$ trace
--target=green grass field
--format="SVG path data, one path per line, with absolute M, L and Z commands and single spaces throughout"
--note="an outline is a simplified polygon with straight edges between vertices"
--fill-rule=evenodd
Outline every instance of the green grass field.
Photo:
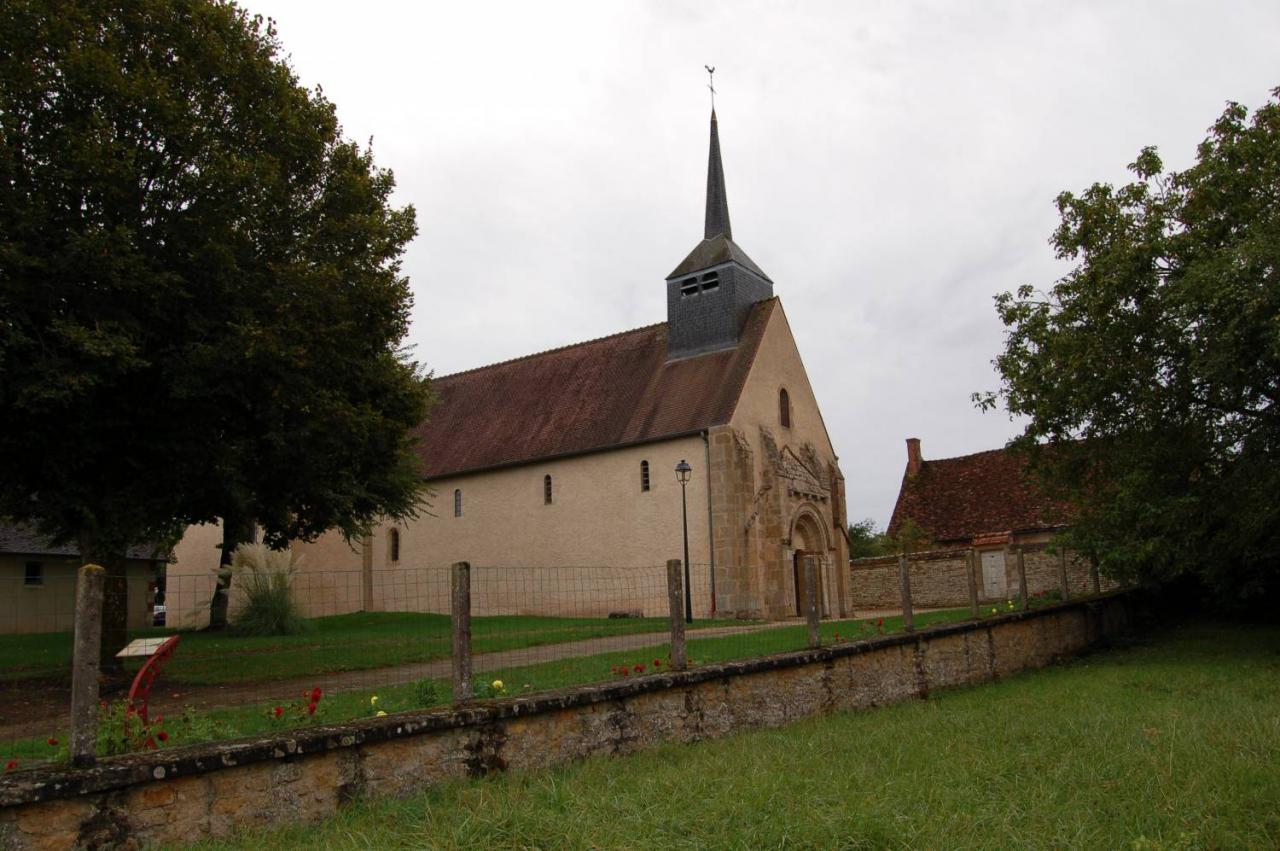
M 321 723 L 334 723 L 368 716 L 379 710 L 391 713 L 448 704 L 452 699 L 451 683 L 436 679 L 426 701 L 415 682 L 405 681 L 379 686 L 326 693 L 315 716 L 289 710 L 288 702 L 249 701 L 239 706 L 201 711 L 193 724 L 175 721 L 165 725 L 170 747 L 270 733 Z M 486 671 L 475 678 L 481 686 L 496 680 L 503 681 L 505 695 L 536 692 L 615 679 L 612 668 L 625 666 L 634 677 L 634 665 L 641 664 L 652 674 L 654 659 L 666 660 L 670 650 L 664 633 L 656 633 L 653 644 L 630 650 L 572 657 Z M 749 658 L 805 648 L 808 634 L 803 625 L 787 625 L 728 635 L 700 638 L 693 631 L 687 644 L 691 664 L 705 664 Z M 0 763 L 15 759 L 25 766 L 66 759 L 67 731 L 53 727 L 33 736 L 0 741 Z M 820 632 L 824 644 L 903 630 L 902 617 L 888 617 L 880 625 L 872 620 L 823 622 Z M 917 613 L 915 621 L 918 628 L 967 619 L 968 609 Z M 606 629 L 618 621 L 590 621 L 567 632 L 562 628 L 550 630 L 549 634 L 571 634 L 574 640 L 587 636 L 592 628 Z M 492 618 L 495 622 L 518 620 L 509 629 L 535 619 Z M 168 689 L 168 667 L 157 688 Z M 505 635 L 492 643 L 500 646 L 515 639 Z M 281 704 L 286 714 L 278 719 L 272 709 Z M 694 626 L 715 626 L 717 622 L 701 621 Z M 54 747 L 46 743 L 50 736 L 60 743 Z M 486 630 L 500 628 L 500 622 L 486 626 Z M 377 695 L 376 705 L 369 699 Z
M 419 613 L 356 613 L 311 619 L 311 630 L 299 635 L 268 637 L 238 637 L 225 633 L 183 632 L 181 646 L 165 670 L 165 679 L 188 686 L 254 682 L 344 671 L 362 670 L 446 658 L 450 655 L 450 618 L 446 615 Z M 474 617 L 473 622 L 473 647 L 475 654 L 619 635 L 667 631 L 668 621 L 664 618 L 607 619 L 517 616 Z M 70 633 L 5 636 L 0 645 L 0 680 L 15 680 L 66 675 L 70 665 L 72 641 Z M 731 620 L 707 620 L 694 623 L 696 629 L 740 624 Z M 130 638 L 168 635 L 173 633 L 160 628 L 130 632 Z
M 1173 629 L 1138 644 L 992 684 L 936 693 L 929 700 L 811 720 L 788 727 L 691 745 L 665 745 L 625 759 L 596 758 L 554 771 L 447 784 L 404 801 L 362 801 L 328 822 L 241 835 L 236 841 L 203 845 L 204 849 L 531 848 L 1087 848 L 1186 849 L 1280 847 L 1280 628 L 1218 624 Z

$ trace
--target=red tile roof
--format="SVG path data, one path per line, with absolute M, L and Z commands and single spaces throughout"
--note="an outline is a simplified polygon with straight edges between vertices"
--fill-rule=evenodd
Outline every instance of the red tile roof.
M 665 322 L 432 380 L 437 399 L 427 421 L 414 430 L 425 477 L 431 479 L 680 436 L 729 422 L 777 299 L 768 299 L 753 306 L 736 347 L 667 363 L 667 332 Z
M 905 473 L 888 531 L 896 535 L 908 518 L 912 519 L 938 543 L 943 544 L 1011 532 L 1025 532 L 1058 528 L 1070 521 L 1069 505 L 1046 496 L 1026 471 L 1021 457 L 1008 450 L 998 449 L 955 458 L 923 461 L 916 476 Z

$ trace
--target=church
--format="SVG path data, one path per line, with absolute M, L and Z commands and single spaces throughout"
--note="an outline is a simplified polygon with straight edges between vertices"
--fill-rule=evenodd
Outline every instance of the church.
M 694 616 L 773 618 L 796 616 L 804 594 L 801 558 L 816 555 L 820 566 L 818 596 L 827 617 L 847 614 L 844 479 L 774 281 L 733 240 L 715 109 L 711 114 L 704 237 L 665 279 L 666 322 L 433 379 L 436 405 L 415 434 L 431 510 L 412 522 L 383 525 L 353 547 L 334 533 L 295 548 L 301 555 L 299 601 L 309 615 L 347 611 L 447 610 L 447 579 L 440 569 L 460 560 L 522 576 L 513 609 L 530 614 L 563 614 L 553 589 L 544 592 L 535 574 L 573 569 L 650 570 L 682 556 L 686 521 Z M 664 613 L 665 589 L 652 584 L 635 604 L 646 616 Z M 576 614 L 608 614 L 603 589 L 597 612 L 592 610 L 590 588 L 575 591 Z M 688 466 L 684 486 L 675 469 Z M 177 572 L 187 563 L 180 548 Z

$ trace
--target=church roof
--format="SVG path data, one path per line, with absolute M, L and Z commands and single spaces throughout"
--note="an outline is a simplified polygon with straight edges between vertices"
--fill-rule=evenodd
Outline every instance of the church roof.
M 1052 530 L 1068 523 L 1071 515 L 1069 506 L 1046 495 L 1027 471 L 1022 456 L 1006 449 L 997 449 L 954 458 L 921 461 L 919 471 L 913 475 L 908 471 L 904 476 L 888 530 L 890 535 L 897 535 L 909 517 L 938 543 L 957 542 L 991 534 Z
M 723 234 L 712 238 L 702 240 L 684 260 L 667 276 L 668 280 L 728 262 L 735 261 L 772 284 L 772 281 L 737 244 Z
M 414 430 L 424 477 L 433 479 L 688 435 L 730 421 L 777 299 L 768 299 L 754 304 L 735 347 L 668 362 L 665 322 L 436 379 L 432 383 L 437 399 L 427 420 Z

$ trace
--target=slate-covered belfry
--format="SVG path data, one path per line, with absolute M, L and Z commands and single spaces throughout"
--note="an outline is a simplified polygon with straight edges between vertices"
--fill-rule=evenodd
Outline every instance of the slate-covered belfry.
M 668 324 L 668 357 L 672 359 L 686 357 L 736 345 L 752 304 L 773 296 L 773 282 L 732 239 L 732 235 L 718 133 L 718 122 L 714 109 L 711 116 L 704 238 L 667 278 Z

